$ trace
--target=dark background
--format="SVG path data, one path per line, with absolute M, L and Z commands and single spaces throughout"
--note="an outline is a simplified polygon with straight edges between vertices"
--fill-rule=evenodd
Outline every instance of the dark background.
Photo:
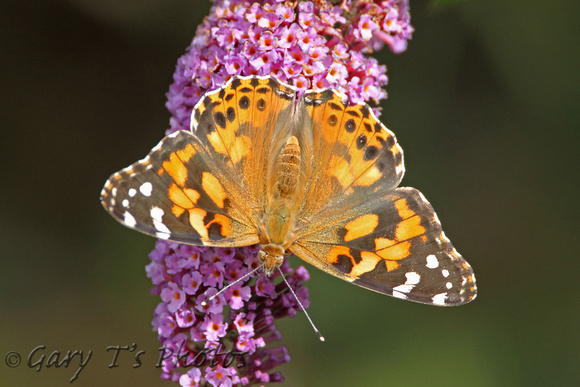
M 311 315 L 328 340 L 320 344 L 302 315 L 278 323 L 293 361 L 280 368 L 290 386 L 568 386 L 580 384 L 580 332 L 578 234 L 580 55 L 580 4 L 577 0 L 541 1 L 476 0 L 444 6 L 411 0 L 412 22 L 416 30 L 407 52 L 395 57 L 385 49 L 376 56 L 388 66 L 389 83 L 382 121 L 395 132 L 405 151 L 407 171 L 403 184 L 420 188 L 433 203 L 451 240 L 474 267 L 480 293 L 475 302 L 459 308 L 438 308 L 409 303 L 372 293 L 310 268 Z M 204 1 L 167 0 L 141 1 L 54 0 L 0 3 L 0 16 L 0 384 L 10 386 L 65 386 L 78 367 L 43 369 L 38 373 L 24 365 L 29 352 L 39 344 L 47 347 L 39 354 L 93 349 L 93 357 L 74 386 L 166 386 L 155 367 L 159 343 L 150 323 L 158 298 L 148 293 L 151 285 L 143 270 L 155 240 L 119 226 L 99 205 L 99 191 L 110 174 L 144 156 L 163 135 L 170 116 L 163 106 L 177 58 L 184 53 L 209 5 Z M 105 347 L 132 343 L 145 352 L 142 368 L 133 369 L 130 356 L 119 357 L 119 368 L 107 369 L 112 357 Z M 7 367 L 3 359 L 9 351 L 19 351 L 24 362 L 17 368 Z

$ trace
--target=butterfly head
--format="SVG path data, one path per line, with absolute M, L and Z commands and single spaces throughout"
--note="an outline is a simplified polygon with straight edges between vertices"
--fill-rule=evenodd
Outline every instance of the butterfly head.
M 271 244 L 267 244 L 269 245 L 262 246 L 259 254 L 259 258 L 263 265 L 263 270 L 266 275 L 269 276 L 283 263 L 285 250 L 280 246 Z

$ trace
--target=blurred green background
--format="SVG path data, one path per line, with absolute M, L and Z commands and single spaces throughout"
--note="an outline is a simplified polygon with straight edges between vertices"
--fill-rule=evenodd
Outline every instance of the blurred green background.
M 421 188 L 437 210 L 449 237 L 474 268 L 480 293 L 475 302 L 459 308 L 437 308 L 400 301 L 355 287 L 310 267 L 310 313 L 328 341 L 319 343 L 303 315 L 278 324 L 293 360 L 280 368 L 290 386 L 580 386 L 580 328 L 578 222 L 580 87 L 580 1 L 539 1 L 473 0 L 451 4 L 411 1 L 412 23 L 416 30 L 407 52 L 396 56 L 384 50 L 376 56 L 388 66 L 389 83 L 382 121 L 395 132 L 405 151 L 407 171 L 403 184 Z M 73 386 L 168 386 L 155 367 L 159 342 L 149 323 L 159 298 L 149 294 L 150 282 L 143 270 L 155 240 L 119 226 L 99 205 L 99 192 L 108 175 L 144 156 L 162 137 L 170 116 L 163 106 L 177 58 L 184 53 L 209 5 L 206 1 L 175 0 L 127 1 L 57 0 L 0 3 L 0 176 L 0 386 L 65 386 L 76 371 L 76 358 L 69 368 L 43 368 L 40 373 L 24 365 L 28 353 L 39 345 L 46 345 L 45 356 L 55 351 L 93 350 L 92 358 Z M 132 369 L 132 355 L 122 354 L 117 368 L 107 369 L 113 354 L 106 347 L 134 343 L 144 352 L 142 368 Z M 9 369 L 3 358 L 12 350 L 22 354 L 23 365 Z

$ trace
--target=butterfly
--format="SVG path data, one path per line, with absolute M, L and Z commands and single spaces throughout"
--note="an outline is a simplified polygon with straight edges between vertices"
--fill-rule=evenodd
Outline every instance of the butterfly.
M 204 95 L 193 109 L 190 131 L 180 131 L 167 135 L 145 158 L 114 174 L 108 179 L 101 193 L 102 206 L 114 217 L 126 226 L 162 239 L 194 245 L 233 247 L 261 244 L 259 256 L 263 272 L 269 275 L 281 265 L 286 255 L 293 254 L 327 273 L 365 288 L 402 299 L 433 305 L 448 306 L 465 304 L 476 297 L 475 277 L 470 266 L 444 234 L 432 206 L 417 189 L 398 186 L 404 174 L 403 152 L 393 133 L 382 124 L 367 104 L 348 105 L 345 96 L 335 90 L 308 90 L 298 99 L 296 89 L 270 76 L 235 76 L 220 88 Z

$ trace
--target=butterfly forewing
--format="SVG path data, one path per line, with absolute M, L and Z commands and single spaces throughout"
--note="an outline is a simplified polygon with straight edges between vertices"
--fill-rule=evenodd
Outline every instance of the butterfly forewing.
M 112 175 L 105 185 L 101 194 L 101 201 L 104 207 L 118 220 L 127 226 L 160 238 L 184 243 L 217 246 L 239 246 L 257 243 L 256 227 L 246 208 L 241 207 L 240 195 L 228 189 L 228 185 L 223 183 L 223 176 L 216 171 L 216 166 L 200 146 L 197 138 L 189 132 L 179 131 L 166 137 L 142 160 Z
M 420 192 L 412 188 L 399 188 L 381 198 L 376 198 L 342 213 L 326 214 L 327 209 L 317 216 L 327 219 L 325 227 L 306 235 L 301 236 L 291 248 L 294 253 L 310 263 L 340 278 L 375 291 L 418 302 L 440 305 L 455 305 L 468 302 L 475 297 L 476 292 L 473 274 L 469 265 L 457 252 L 443 233 L 435 212 Z

